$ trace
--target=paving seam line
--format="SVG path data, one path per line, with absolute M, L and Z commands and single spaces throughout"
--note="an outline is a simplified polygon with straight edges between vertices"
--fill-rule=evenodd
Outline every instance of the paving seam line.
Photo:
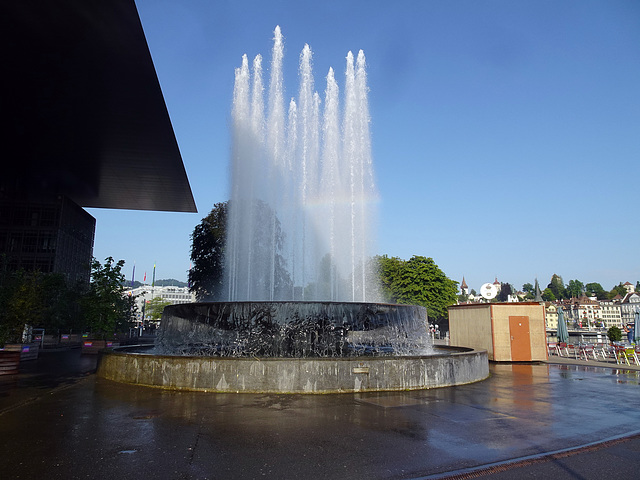
M 564 449 L 544 453 L 525 456 L 498 462 L 466 468 L 458 470 L 411 478 L 405 480 L 466 480 L 509 470 L 534 464 L 547 462 L 556 459 L 558 459 L 605 448 L 640 437 L 640 430 L 636 430 L 602 440 Z

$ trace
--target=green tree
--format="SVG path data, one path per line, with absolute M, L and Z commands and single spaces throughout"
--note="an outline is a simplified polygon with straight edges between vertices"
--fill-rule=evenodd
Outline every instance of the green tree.
M 535 287 L 530 283 L 526 283 L 522 285 L 522 290 L 525 294 L 524 298 L 527 300 L 531 300 L 535 298 Z
M 496 297 L 496 301 L 499 302 L 507 302 L 510 295 L 512 295 L 513 291 L 513 287 L 508 283 L 501 283 L 500 291 Z
M 40 293 L 44 306 L 39 321 L 34 321 L 33 326 L 44 328 L 46 332 L 58 334 L 62 332 L 81 331 L 84 323 L 84 318 L 79 299 L 82 295 L 86 293 L 88 286 L 83 282 L 79 282 L 70 288 L 64 275 L 55 273 L 48 274 L 43 274 L 40 284 Z
M 188 275 L 190 292 L 195 293 L 197 300 L 220 299 L 222 292 L 224 277 L 224 256 L 226 240 L 226 233 L 228 202 L 215 203 L 210 213 L 195 227 L 191 237 L 192 242 L 191 249 L 191 259 L 193 263 Z
M 547 287 L 554 295 L 555 299 L 560 299 L 567 298 L 566 291 L 562 278 L 562 277 L 554 273 L 550 282 Z
M 567 286 L 566 291 L 568 297 L 574 298 L 578 298 L 583 295 L 585 288 L 584 284 L 578 280 L 570 280 Z
M 402 269 L 405 262 L 397 257 L 389 257 L 385 255 L 383 256 L 377 256 L 373 259 L 378 262 L 378 269 L 380 280 L 381 290 L 381 294 L 384 300 L 393 303 L 398 303 L 398 298 L 400 295 L 396 292 L 402 275 Z
M 435 263 L 433 259 L 420 256 L 413 256 L 408 262 L 395 257 L 382 256 L 377 258 L 381 283 L 382 293 L 386 301 L 394 303 L 421 305 L 427 308 L 428 317 L 438 323 L 442 323 L 448 316 L 447 307 L 456 304 L 458 287 L 458 282 L 449 279 Z
M 113 257 L 107 257 L 103 266 L 98 260 L 93 259 L 91 267 L 91 281 L 89 290 L 83 297 L 83 310 L 85 314 L 88 326 L 93 334 L 100 338 L 107 339 L 112 337 L 114 333 L 126 331 L 130 327 L 135 311 L 134 296 L 124 295 L 124 275 L 121 270 L 125 263 L 123 259 L 115 263 Z
M 225 265 L 226 236 L 228 212 L 229 207 L 228 202 L 217 203 L 207 217 L 203 218 L 200 224 L 196 226 L 191 236 L 192 241 L 191 252 L 192 267 L 189 272 L 190 291 L 195 294 L 198 300 L 220 300 L 223 296 Z M 292 279 L 287 269 L 285 259 L 280 253 L 284 243 L 284 234 L 281 228 L 281 224 L 274 211 L 264 202 L 258 201 L 253 206 L 252 216 L 262 221 L 257 222 L 257 228 L 262 230 L 256 231 L 250 248 L 254 253 L 255 258 L 264 258 L 276 252 L 273 258 L 273 278 L 265 278 L 254 276 L 249 280 L 253 282 L 252 289 L 259 291 L 269 287 L 265 285 L 273 281 L 273 289 L 275 298 L 289 298 L 293 289 Z M 317 286 L 308 286 L 309 289 Z
M 147 302 L 145 315 L 156 321 L 161 319 L 164 308 L 165 307 L 172 304 L 171 302 L 164 300 L 160 297 L 156 297 Z
M 542 293 L 542 299 L 545 301 L 549 301 L 551 302 L 556 300 L 555 294 L 553 292 L 550 288 L 546 288 Z
M 39 285 L 42 275 L 39 271 L 28 272 L 21 270 L 14 272 L 4 272 L 0 290 L 0 347 L 7 343 L 21 343 L 23 330 L 26 324 L 30 324 L 41 318 L 44 306 L 40 292 Z
M 590 297 L 595 296 L 599 300 L 604 300 L 608 299 L 608 295 L 602 286 L 598 283 L 587 283 L 585 286 L 585 294 Z
M 0 343 L 5 341 L 20 342 L 25 324 L 39 328 L 43 328 L 49 333 L 59 333 L 63 331 L 81 331 L 84 320 L 79 299 L 85 292 L 87 287 L 82 281 L 70 288 L 64 275 L 57 273 L 43 273 L 39 271 L 27 271 L 21 270 L 10 272 L 0 267 Z
M 609 292 L 608 297 L 609 299 L 613 299 L 616 295 L 619 295 L 623 297 L 625 296 L 627 292 L 622 283 L 618 285 L 613 287 L 611 291 Z

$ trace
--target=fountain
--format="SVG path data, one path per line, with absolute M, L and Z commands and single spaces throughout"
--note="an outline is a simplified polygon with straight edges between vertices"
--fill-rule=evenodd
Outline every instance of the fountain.
M 376 194 L 371 155 L 365 53 L 347 54 L 342 109 L 339 88 L 332 68 L 327 74 L 323 109 L 319 93 L 314 92 L 311 48 L 306 44 L 300 56 L 298 99 L 292 99 L 285 115 L 283 72 L 284 43 L 280 28 L 276 26 L 266 105 L 263 97 L 262 56 L 255 57 L 251 74 L 246 54 L 235 74 L 232 117 L 231 195 L 227 228 L 225 289 L 219 301 L 165 307 L 154 355 L 117 352 L 104 356 L 99 372 L 107 378 L 138 384 L 211 391 L 315 393 L 426 388 L 477 381 L 489 375 L 486 353 L 464 349 L 434 350 L 427 336 L 427 316 L 425 307 L 379 303 L 376 272 L 372 268 Z
M 378 300 L 369 260 L 373 251 L 376 193 L 371 159 L 365 57 L 362 51 L 355 58 L 350 51 L 347 56 L 345 80 L 344 105 L 340 119 L 339 88 L 332 68 L 327 73 L 323 112 L 319 93 L 313 91 L 312 51 L 306 44 L 300 56 L 298 101 L 292 99 L 285 117 L 282 69 L 284 45 L 280 29 L 276 26 L 266 112 L 263 99 L 262 56 L 255 56 L 251 78 L 247 56 L 243 55 L 241 67 L 236 70 L 232 118 L 233 122 L 231 197 L 229 204 L 226 293 L 228 301 L 267 300 L 287 300 L 369 302 Z

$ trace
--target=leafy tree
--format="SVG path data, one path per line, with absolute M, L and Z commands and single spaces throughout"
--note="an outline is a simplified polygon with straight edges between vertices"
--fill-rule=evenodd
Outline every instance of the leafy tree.
M 572 298 L 579 298 L 584 293 L 585 287 L 583 283 L 578 280 L 570 280 L 566 289 L 567 295 Z
M 380 278 L 381 288 L 381 294 L 384 300 L 393 303 L 398 303 L 398 299 L 399 295 L 396 291 L 401 280 L 402 270 L 405 261 L 397 257 L 389 257 L 385 255 L 383 256 L 376 256 L 375 259 L 378 263 L 378 270 Z
M 84 325 L 84 315 L 81 309 L 79 298 L 87 292 L 87 285 L 81 281 L 70 287 L 64 275 L 55 273 L 42 274 L 40 282 L 40 294 L 44 307 L 41 313 L 41 317 L 33 322 L 33 326 L 43 328 L 49 333 L 58 333 L 62 332 L 81 331 Z
M 115 263 L 112 257 L 107 257 L 103 266 L 98 260 L 93 259 L 91 267 L 91 281 L 89 290 L 83 297 L 83 309 L 85 313 L 88 325 L 93 334 L 104 339 L 110 338 L 114 333 L 126 331 L 129 327 L 134 315 L 135 306 L 134 297 L 123 294 L 124 275 L 121 270 L 125 263 L 123 259 Z
M 556 299 L 562 299 L 567 297 L 565 287 L 563 282 L 562 277 L 554 273 L 550 282 L 546 288 L 550 289 Z
M 146 310 L 145 315 L 156 321 L 161 319 L 164 307 L 173 304 L 169 301 L 164 300 L 160 297 L 155 297 L 146 303 Z
M 545 301 L 555 301 L 556 299 L 555 295 L 551 289 L 550 288 L 546 288 L 543 292 L 542 295 L 542 299 Z
M 598 283 L 589 283 L 585 285 L 585 294 L 590 297 L 595 296 L 599 300 L 604 300 L 608 299 L 608 295 L 602 286 Z
M 611 300 L 612 299 L 617 295 L 619 295 L 623 297 L 625 296 L 627 292 L 621 282 L 619 285 L 613 287 L 608 296 Z
M 531 300 L 535 298 L 535 287 L 530 283 L 526 283 L 522 285 L 522 290 L 525 294 L 524 298 L 527 300 Z
M 20 343 L 25 324 L 35 327 L 43 328 L 49 333 L 59 333 L 63 331 L 81 331 L 84 323 L 84 316 L 81 309 L 80 300 L 86 291 L 87 287 L 83 281 L 70 287 L 64 275 L 57 273 L 43 273 L 39 271 L 27 271 L 21 270 L 10 272 L 0 268 L 0 344 L 4 342 Z
M 513 290 L 512 286 L 508 283 L 501 283 L 500 291 L 496 297 L 496 301 L 499 302 L 507 302 L 510 295 L 512 295 L 513 291 Z
M 224 278 L 224 256 L 226 240 L 226 233 L 228 202 L 215 203 L 210 213 L 195 227 L 191 237 L 192 242 L 191 251 L 191 260 L 193 264 L 188 275 L 190 291 L 195 294 L 198 300 L 217 299 L 221 296 Z
M 22 343 L 22 333 L 26 324 L 31 324 L 33 320 L 41 317 L 44 306 L 39 290 L 39 282 L 42 274 L 36 271 L 30 272 L 20 270 L 16 272 L 4 272 L 0 292 L 0 347 L 7 343 Z
M 192 235 L 191 258 L 193 265 L 189 273 L 190 292 L 194 292 L 198 300 L 221 299 L 223 295 L 225 264 L 226 234 L 229 203 L 217 203 L 207 217 L 203 218 L 200 224 L 196 226 Z M 289 298 L 293 289 L 293 283 L 284 258 L 279 252 L 283 249 L 284 237 L 280 222 L 272 209 L 265 202 L 257 201 L 252 206 L 252 216 L 261 220 L 257 225 L 250 247 L 254 253 L 254 257 L 258 259 L 273 258 L 273 278 L 254 276 L 250 278 L 252 291 L 265 291 L 273 288 L 274 298 Z M 314 285 L 306 288 L 318 288 Z
M 249 248 L 251 249 L 253 258 L 260 259 L 264 262 L 272 262 L 273 276 L 261 276 L 253 275 L 248 278 L 249 287 L 252 292 L 261 292 L 265 295 L 272 291 L 275 299 L 290 299 L 293 291 L 293 282 L 284 258 L 281 254 L 284 246 L 284 233 L 281 227 L 281 223 L 273 209 L 265 202 L 257 200 L 252 204 L 251 213 L 254 220 L 253 224 L 254 228 Z M 315 293 L 321 286 L 315 283 L 303 286 L 304 298 L 314 298 Z M 330 265 L 330 257 L 325 257 L 325 268 Z M 312 297 L 307 297 L 308 293 Z
M 458 287 L 458 283 L 448 278 L 435 263 L 433 259 L 420 256 L 413 256 L 408 262 L 395 257 L 380 256 L 376 258 L 378 262 L 383 295 L 386 301 L 394 303 L 421 305 L 427 308 L 428 317 L 437 323 L 441 323 L 448 315 L 447 308 L 456 303 Z

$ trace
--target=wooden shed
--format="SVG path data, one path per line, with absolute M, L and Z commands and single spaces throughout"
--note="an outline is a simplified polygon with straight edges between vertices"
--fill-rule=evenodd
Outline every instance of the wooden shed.
M 546 345 L 545 312 L 544 306 L 536 302 L 524 302 L 520 303 L 485 303 L 456 305 L 449 307 L 450 345 L 461 346 L 487 350 L 489 360 L 496 361 L 538 361 L 547 360 L 548 356 Z

